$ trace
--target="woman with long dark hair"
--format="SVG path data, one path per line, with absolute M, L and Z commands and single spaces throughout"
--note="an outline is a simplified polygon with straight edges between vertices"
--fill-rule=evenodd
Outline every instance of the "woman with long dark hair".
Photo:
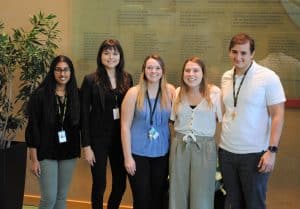
M 59 54 L 52 62 L 48 73 L 40 85 L 33 93 L 30 98 L 28 105 L 28 125 L 26 129 L 26 140 L 30 155 L 32 173 L 39 178 L 41 197 L 39 209 L 66 209 L 66 198 L 76 160 L 80 155 L 80 134 L 79 130 L 80 114 L 79 95 L 75 75 L 73 64 L 69 58 Z
M 124 170 L 120 131 L 120 110 L 122 101 L 125 94 L 132 85 L 132 79 L 131 75 L 124 71 L 124 56 L 122 48 L 118 40 L 112 39 L 108 39 L 103 42 L 99 49 L 97 57 L 97 67 L 96 72 L 85 76 L 81 89 L 81 99 L 82 113 L 81 117 L 82 121 L 82 144 L 85 158 L 91 167 L 92 177 L 92 191 L 91 200 L 93 209 L 103 209 L 103 197 L 106 186 L 106 172 L 107 158 L 109 158 L 112 176 L 112 189 L 107 206 L 108 209 L 118 209 L 124 192 L 126 188 L 126 171 Z

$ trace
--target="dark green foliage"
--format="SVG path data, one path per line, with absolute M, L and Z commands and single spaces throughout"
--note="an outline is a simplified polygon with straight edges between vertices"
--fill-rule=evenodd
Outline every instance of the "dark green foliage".
M 33 15 L 29 20 L 32 26 L 30 30 L 26 31 L 22 28 L 16 28 L 12 29 L 12 35 L 8 35 L 3 32 L 4 27 L 4 23 L 0 21 L 0 140 L 13 138 L 17 130 L 23 127 L 26 121 L 26 117 L 24 113 L 29 96 L 32 92 L 39 84 L 45 76 L 49 68 L 50 63 L 55 55 L 55 51 L 58 47 L 56 43 L 60 40 L 59 36 L 60 32 L 57 28 L 58 23 L 56 20 L 56 16 L 52 14 L 48 15 L 40 12 L 36 15 Z M 18 91 L 18 95 L 12 95 L 12 83 L 16 70 L 20 70 L 20 83 Z M 16 103 L 19 103 L 20 109 L 15 111 L 14 107 Z

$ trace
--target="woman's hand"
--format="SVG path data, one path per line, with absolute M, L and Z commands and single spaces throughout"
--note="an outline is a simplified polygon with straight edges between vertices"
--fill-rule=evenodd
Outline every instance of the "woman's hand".
M 125 168 L 128 174 L 132 176 L 134 176 L 136 171 L 136 165 L 134 160 L 132 156 L 131 156 L 125 159 Z
M 29 156 L 31 163 L 31 167 L 30 169 L 33 174 L 38 177 L 40 177 L 41 172 L 40 163 L 38 160 L 37 155 L 37 148 L 28 148 L 29 152 Z
M 36 161 L 32 161 L 31 165 L 31 169 L 30 169 L 32 173 L 33 174 L 38 177 L 40 177 L 41 171 L 40 164 L 38 160 L 34 160 Z
M 96 162 L 94 153 L 90 146 L 85 147 L 83 148 L 84 152 L 84 157 L 86 161 L 87 161 L 89 165 L 93 166 L 95 162 Z

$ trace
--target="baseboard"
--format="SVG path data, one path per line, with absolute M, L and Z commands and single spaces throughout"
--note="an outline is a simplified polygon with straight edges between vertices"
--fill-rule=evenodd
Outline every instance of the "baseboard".
M 67 199 L 67 208 L 70 209 L 90 209 L 91 207 L 91 203 L 88 201 L 81 201 L 77 200 Z M 26 205 L 31 205 L 38 206 L 40 200 L 40 196 L 34 195 L 29 195 L 25 194 L 23 204 Z M 134 207 L 127 205 L 120 205 L 120 209 L 131 209 Z M 104 209 L 106 209 L 107 204 L 105 202 L 104 205 Z

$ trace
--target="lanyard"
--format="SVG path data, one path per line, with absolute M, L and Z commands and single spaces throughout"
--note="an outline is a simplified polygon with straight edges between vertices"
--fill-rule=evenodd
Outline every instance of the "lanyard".
M 118 106 L 118 95 L 116 91 L 114 91 L 113 94 L 115 102 L 115 108 L 118 108 L 119 104 Z
M 233 81 L 233 91 L 234 107 L 238 106 L 237 105 L 237 102 L 239 93 L 242 85 L 248 72 L 252 65 L 252 62 L 245 72 L 241 81 L 238 88 L 237 93 L 235 93 L 235 87 L 236 81 L 235 77 L 236 75 L 236 71 L 234 68 Z
M 117 109 L 118 105 L 118 96 L 117 95 L 113 96 L 115 97 L 115 106 Z
M 56 96 L 56 101 L 58 108 L 58 112 L 61 125 L 62 129 L 63 127 L 63 125 L 66 113 L 67 105 L 67 97 L 65 97 L 64 102 L 62 104 L 63 108 L 62 109 L 59 101 L 59 96 Z
M 160 90 L 160 86 L 157 92 L 156 99 L 155 97 L 155 102 L 153 108 L 153 110 L 150 102 L 150 100 L 149 96 L 148 91 L 146 93 L 149 106 L 150 110 L 150 124 L 152 127 L 153 123 L 153 119 L 154 113 L 157 105 L 158 97 L 159 99 Z

